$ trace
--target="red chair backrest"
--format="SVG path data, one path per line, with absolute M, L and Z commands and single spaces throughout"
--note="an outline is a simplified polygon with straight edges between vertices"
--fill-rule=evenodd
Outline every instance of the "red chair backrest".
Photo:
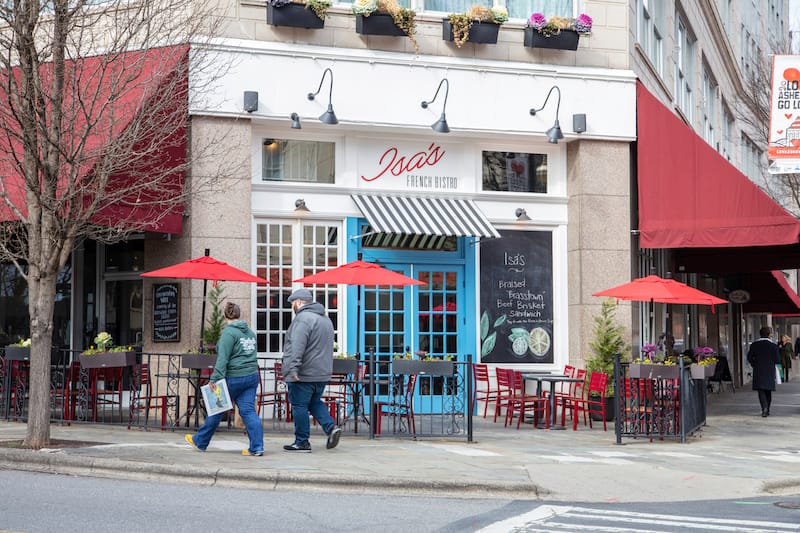
M 588 391 L 590 396 L 594 392 L 601 393 L 599 394 L 604 395 L 606 390 L 608 379 L 608 374 L 599 372 L 593 372 L 590 378 Z
M 484 382 L 488 383 L 489 379 L 488 365 L 481 363 L 474 363 L 473 366 L 473 371 L 475 382 Z
M 405 394 L 404 398 L 407 405 L 411 405 L 413 401 L 415 388 L 417 379 L 417 374 L 408 374 L 408 379 L 406 383 Z
M 571 365 L 565 365 L 564 370 L 563 372 L 565 376 L 572 377 L 577 377 L 576 374 L 577 368 Z
M 574 398 L 583 398 L 583 394 L 585 389 L 586 382 L 587 370 L 585 369 L 576 369 L 574 377 L 582 380 L 581 382 L 577 382 L 571 383 L 570 391 L 570 395 Z
M 511 370 L 506 368 L 496 367 L 496 377 L 499 390 L 503 391 L 510 392 L 512 388 L 512 381 Z

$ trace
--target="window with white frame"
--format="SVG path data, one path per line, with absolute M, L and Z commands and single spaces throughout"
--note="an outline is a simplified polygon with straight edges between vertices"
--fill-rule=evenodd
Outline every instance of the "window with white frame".
M 262 181 L 278 181 L 309 182 L 330 184 L 334 183 L 335 171 L 335 142 L 325 142 L 273 139 L 262 139 Z
M 340 224 L 335 222 L 274 220 L 258 222 L 256 226 L 256 267 L 258 272 L 266 275 L 270 285 L 257 287 L 255 331 L 259 353 L 276 356 L 282 353 L 285 333 L 292 319 L 292 309 L 287 300 L 293 289 L 292 280 L 338 266 L 340 254 Z M 333 323 L 337 340 L 339 328 L 339 290 L 337 285 L 319 285 L 310 288 L 316 300 L 325 306 L 327 314 Z
M 664 49 L 663 40 L 664 14 L 664 2 L 659 0 L 637 0 L 637 36 L 639 44 L 650 61 L 658 74 L 663 77 L 664 73 L 663 68 L 664 63 L 663 58 Z
M 675 84 L 676 104 L 683 112 L 687 119 L 691 122 L 693 118 L 693 88 L 692 81 L 694 77 L 694 69 L 693 60 L 695 49 L 695 41 L 690 32 L 688 26 L 679 12 L 676 16 L 676 67 Z
M 759 182 L 762 176 L 761 158 L 762 154 L 758 147 L 746 134 L 742 134 L 742 171 L 747 175 L 749 179 L 755 183 Z
M 722 110 L 722 135 L 720 151 L 721 155 L 728 161 L 732 161 L 733 155 L 735 124 L 733 115 L 727 105 L 723 101 Z
M 703 136 L 707 143 L 716 149 L 719 149 L 716 143 L 717 142 L 715 125 L 717 116 L 718 102 L 718 86 L 707 64 L 703 64 L 703 84 L 702 88 L 703 108 Z

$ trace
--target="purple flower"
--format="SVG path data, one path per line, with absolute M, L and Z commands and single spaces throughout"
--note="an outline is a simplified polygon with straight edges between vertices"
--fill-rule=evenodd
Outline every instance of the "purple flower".
M 593 21 L 591 17 L 585 14 L 580 14 L 575 20 L 573 25 L 575 30 L 580 33 L 589 33 L 591 30 Z
M 547 21 L 542 13 L 533 13 L 530 17 L 528 21 L 529 26 L 533 28 L 538 30 L 542 28 L 546 25 Z

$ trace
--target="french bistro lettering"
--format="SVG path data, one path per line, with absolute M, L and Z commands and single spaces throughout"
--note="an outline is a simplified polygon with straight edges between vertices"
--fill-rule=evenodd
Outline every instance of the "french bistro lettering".
M 483 242 L 481 246 L 481 310 L 480 323 L 481 361 L 499 363 L 553 363 L 552 242 L 551 232 L 501 231 L 502 238 Z
M 367 160 L 368 173 L 361 173 L 362 182 L 370 183 L 381 179 L 391 177 L 404 179 L 404 184 L 407 189 L 434 191 L 450 191 L 459 189 L 459 177 L 452 175 L 447 175 L 450 169 L 445 167 L 444 160 L 447 150 L 435 143 L 431 143 L 425 150 L 411 151 L 404 147 L 392 146 L 382 151 L 376 162 Z

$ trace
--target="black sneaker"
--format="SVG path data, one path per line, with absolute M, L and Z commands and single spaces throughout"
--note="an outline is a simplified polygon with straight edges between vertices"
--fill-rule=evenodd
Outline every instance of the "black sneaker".
M 311 453 L 311 447 L 309 442 L 305 442 L 303 443 L 294 443 L 290 445 L 284 445 L 283 448 L 285 451 L 292 452 L 307 453 Z
M 339 442 L 342 430 L 339 426 L 335 426 L 331 431 L 328 436 L 327 441 L 326 448 L 329 449 L 335 448 Z

